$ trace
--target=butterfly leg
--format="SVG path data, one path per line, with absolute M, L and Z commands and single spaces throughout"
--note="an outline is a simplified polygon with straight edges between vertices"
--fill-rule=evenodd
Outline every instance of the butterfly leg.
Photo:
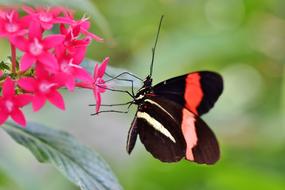
M 128 105 L 127 109 L 126 111 L 116 110 L 103 110 L 96 113 L 91 114 L 91 116 L 97 115 L 101 113 L 124 113 L 124 114 L 128 113 L 130 108 L 133 103 L 133 101 L 130 102 L 119 104 L 114 105 L 117 106 Z M 113 106 L 111 105 L 106 105 L 109 106 Z
M 98 85 L 99 88 L 100 86 L 100 88 L 114 92 L 120 92 L 128 94 L 130 97 L 134 98 L 134 94 L 133 96 L 129 91 L 125 90 L 119 90 L 105 87 Z
M 129 82 L 131 83 L 132 95 L 135 96 L 134 91 L 134 81 L 130 79 L 126 79 L 118 78 L 124 75 L 129 75 L 141 81 L 142 81 L 142 79 L 128 72 L 124 72 L 116 76 L 113 76 L 107 73 L 104 73 L 109 77 L 111 78 L 105 81 L 106 83 L 111 81 L 114 80 L 124 81 Z

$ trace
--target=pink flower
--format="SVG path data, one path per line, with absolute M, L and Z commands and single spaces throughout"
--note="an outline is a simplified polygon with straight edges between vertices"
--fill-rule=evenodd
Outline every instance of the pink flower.
M 92 38 L 96 41 L 101 42 L 104 40 L 100 37 L 88 31 L 90 27 L 90 21 L 89 23 L 88 18 L 83 17 L 83 18 L 77 21 L 75 20 L 74 19 L 72 14 L 66 14 L 66 17 L 64 18 L 62 18 L 62 23 L 70 24 L 71 26 L 71 28 L 79 28 L 79 32 L 83 33 L 83 34 Z
M 27 39 L 21 36 L 12 38 L 12 42 L 16 47 L 25 52 L 20 61 L 20 71 L 24 71 L 31 67 L 32 65 L 38 61 L 52 70 L 56 70 L 58 68 L 58 64 L 56 59 L 54 55 L 49 52 L 50 49 L 55 47 L 63 42 L 65 36 L 61 35 L 50 35 L 43 39 L 42 38 L 42 30 L 39 23 L 37 22 L 32 22 L 29 29 L 29 39 Z
M 97 64 L 95 65 L 93 77 L 92 81 L 88 82 L 89 83 L 83 82 L 77 83 L 76 85 L 80 87 L 91 89 L 93 90 L 94 97 L 96 102 L 96 113 L 98 113 L 101 105 L 101 93 L 104 93 L 106 90 L 107 86 L 103 78 L 104 75 L 109 61 L 109 57 L 108 57 L 104 59 L 100 66 Z
M 9 38 L 13 36 L 19 35 L 23 35 L 27 33 L 28 22 L 27 17 L 19 18 L 19 14 L 18 14 L 17 10 L 13 9 L 7 10 L 1 10 L 0 23 L 0 36 L 4 36 Z
M 53 77 L 48 74 L 48 72 L 39 67 L 36 67 L 36 78 L 27 77 L 25 78 L 21 78 L 18 82 L 19 86 L 26 91 L 29 92 L 33 93 L 33 98 L 32 102 L 33 110 L 37 111 L 43 107 L 46 101 L 47 100 L 54 105 L 60 109 L 64 110 L 65 109 L 63 97 L 61 95 L 57 90 L 60 87 Z
M 75 86 L 75 80 L 78 79 L 88 82 L 88 81 L 92 81 L 92 77 L 85 69 L 78 65 L 73 63 L 73 58 L 61 57 L 59 59 L 59 70 L 56 74 L 55 76 L 55 80 L 66 86 L 69 91 L 73 91 Z
M 65 35 L 65 39 L 61 46 L 57 46 L 56 50 L 57 54 L 64 54 L 73 58 L 73 63 L 78 64 L 80 64 L 84 58 L 86 53 L 87 48 L 91 41 L 90 37 L 86 37 L 82 39 L 78 39 L 80 36 L 80 27 L 69 28 L 68 30 L 63 26 L 65 25 L 61 25 L 60 28 L 61 34 Z
M 2 92 L 2 96 L 0 98 L 0 125 L 1 125 L 7 120 L 10 115 L 14 121 L 19 124 L 23 126 L 25 126 L 26 125 L 26 121 L 23 112 L 19 109 L 22 107 L 26 105 L 31 102 L 31 96 L 26 94 L 16 95 L 14 90 L 15 84 L 10 78 L 7 78 L 3 84 Z
M 81 27 L 80 28 L 82 33 L 93 38 L 94 40 L 100 42 L 104 40 L 100 37 L 88 31 L 90 27 L 90 23 L 87 18 L 82 18 L 82 19 L 78 21 L 73 25 Z
M 106 90 L 107 84 L 106 86 L 104 79 L 103 81 L 103 76 L 104 76 L 107 65 L 109 61 L 109 57 L 105 58 L 100 66 L 97 64 L 95 65 L 93 78 L 92 85 L 94 97 L 96 101 L 96 114 L 99 110 L 101 105 L 101 93 L 104 93 Z
M 50 30 L 53 26 L 53 24 L 58 23 L 60 23 L 60 18 L 59 16 L 61 12 L 62 12 L 64 8 L 60 7 L 38 7 L 34 9 L 30 7 L 26 6 L 22 6 L 23 10 L 27 13 L 34 19 L 39 22 L 42 28 L 46 30 Z

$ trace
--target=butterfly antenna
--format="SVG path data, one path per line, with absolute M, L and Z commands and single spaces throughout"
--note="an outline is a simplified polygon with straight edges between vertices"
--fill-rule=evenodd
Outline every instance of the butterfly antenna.
M 152 57 L 150 71 L 150 76 L 152 76 L 153 69 L 153 65 L 155 52 L 156 47 L 160 31 L 161 26 L 163 19 L 164 15 L 162 15 L 160 19 L 159 25 L 155 41 L 154 47 L 152 49 Z

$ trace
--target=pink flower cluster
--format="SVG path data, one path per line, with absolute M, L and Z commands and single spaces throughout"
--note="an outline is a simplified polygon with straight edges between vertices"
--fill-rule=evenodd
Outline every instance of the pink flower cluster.
M 100 93 L 104 92 L 106 87 L 102 78 L 109 60 L 107 57 L 100 66 L 96 65 L 93 76 L 80 65 L 84 59 L 88 45 L 94 40 L 98 42 L 103 41 L 100 37 L 88 31 L 90 27 L 90 23 L 86 17 L 76 21 L 71 10 L 60 7 L 38 7 L 34 8 L 26 6 L 20 7 L 0 7 L 0 37 L 8 39 L 11 47 L 11 59 L 10 70 L 0 70 L 0 87 L 1 91 L 0 100 L 0 126 L 10 117 L 17 123 L 23 126 L 27 124 L 21 108 L 32 102 L 33 111 L 37 111 L 41 109 L 47 100 L 58 108 L 64 110 L 65 106 L 63 98 L 58 90 L 61 88 L 67 88 L 71 92 L 77 87 L 92 89 L 97 103 L 96 111 L 98 112 L 101 101 Z M 16 50 L 22 54 L 17 63 Z M 59 34 L 51 34 L 57 30 Z M 22 17 L 18 12 L 23 12 Z

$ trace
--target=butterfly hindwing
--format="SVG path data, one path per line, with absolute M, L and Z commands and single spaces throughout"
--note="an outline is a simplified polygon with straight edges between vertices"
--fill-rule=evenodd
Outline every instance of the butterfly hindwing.
M 204 164 L 202 163 L 210 164 L 214 164 L 218 159 L 219 161 L 220 154 L 219 145 L 214 133 L 212 131 L 202 119 L 197 116 L 196 116 L 187 109 L 183 107 L 182 112 L 182 116 L 181 129 L 187 145 L 185 158 L 188 160 L 193 161 L 197 163 Z
M 128 142 L 134 142 L 130 139 L 136 139 L 137 133 L 140 137 L 141 141 L 149 152 L 156 158 L 164 162 L 174 162 L 178 161 L 184 157 L 188 160 L 199 163 L 214 164 L 219 158 L 219 147 L 215 136 L 206 123 L 189 111 L 189 110 L 182 107 L 178 104 L 162 97 L 154 96 L 148 96 L 141 105 L 140 105 L 134 121 L 130 130 L 129 135 Z M 133 147 L 135 143 L 128 143 L 127 147 Z
M 202 71 L 198 72 L 195 72 L 173 78 L 169 79 L 158 84 L 153 87 L 153 90 L 155 94 L 163 97 L 173 101 L 179 104 L 183 107 L 185 107 L 189 110 L 197 115 L 201 115 L 208 112 L 214 105 L 217 100 L 221 94 L 223 90 L 223 82 L 222 77 L 218 74 L 214 72 L 206 71 Z
M 127 143 L 127 147 L 126 148 L 128 153 L 130 154 L 132 151 L 135 145 L 137 139 L 138 131 L 137 121 L 137 117 L 135 117 L 132 123 L 128 133 Z

